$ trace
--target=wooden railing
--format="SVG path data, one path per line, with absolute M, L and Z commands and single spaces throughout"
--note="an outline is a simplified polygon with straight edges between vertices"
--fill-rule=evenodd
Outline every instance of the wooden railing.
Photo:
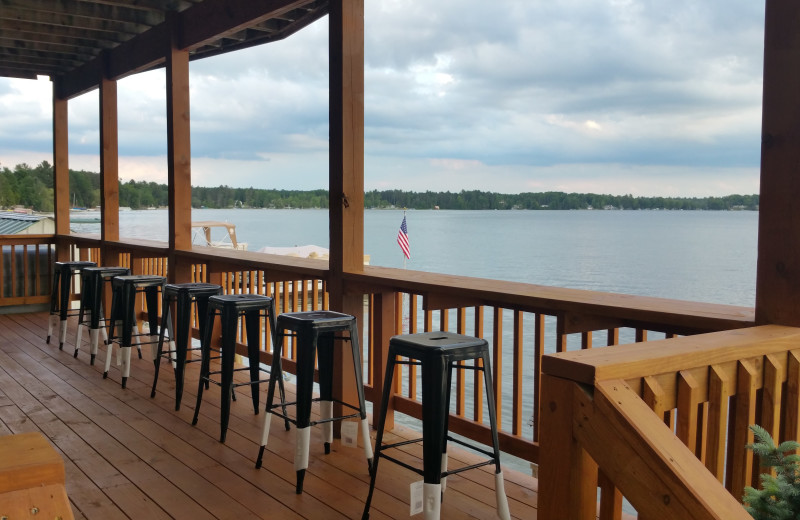
M 586 291 L 367 266 L 362 273 L 345 275 L 346 292 L 364 295 L 363 332 L 366 396 L 374 403 L 379 403 L 389 339 L 392 335 L 429 330 L 448 330 L 485 338 L 490 343 L 502 450 L 532 463 L 539 462 L 539 439 L 543 422 L 539 419 L 542 358 L 548 353 L 587 349 L 608 344 L 641 342 L 651 339 L 746 327 L 753 324 L 753 309 Z M 175 265 L 190 266 L 192 280 L 219 283 L 226 292 L 253 292 L 276 297 L 279 312 L 328 308 L 326 287 L 329 275 L 326 261 L 200 247 L 172 253 Z M 101 253 L 97 236 L 70 237 L 72 257 L 132 267 L 134 273 L 166 275 L 170 253 L 164 242 L 108 242 Z M 489 438 L 481 380 L 459 377 L 454 388 L 450 425 L 455 432 L 487 444 Z M 398 383 L 389 408 L 419 418 L 421 414 L 417 375 L 412 367 L 395 379 Z M 262 363 L 271 363 L 270 335 L 266 324 L 262 324 Z M 283 362 L 286 371 L 294 372 L 294 347 L 287 342 Z
M 0 236 L 0 307 L 8 307 L 22 305 L 44 304 L 49 303 L 52 286 L 52 267 L 55 253 L 54 246 L 55 242 L 53 235 L 13 235 L 11 236 Z
M 371 347 L 367 395 L 375 403 L 379 397 L 383 375 L 381 364 L 373 361 L 385 359 L 388 339 L 391 334 L 433 330 L 447 330 L 485 338 L 492 348 L 494 393 L 496 397 L 501 449 L 505 452 L 533 463 L 539 462 L 541 364 L 545 354 L 570 350 L 583 350 L 609 344 L 641 342 L 654 337 L 669 337 L 745 327 L 753 324 L 753 309 L 586 291 L 367 266 L 364 274 L 346 274 L 346 283 L 353 291 L 372 295 L 370 303 L 380 302 L 380 308 L 369 313 L 371 326 L 388 307 L 392 317 L 390 331 L 380 338 L 374 333 L 370 335 L 370 346 L 379 345 L 380 350 Z M 454 432 L 485 443 L 490 443 L 490 433 L 484 417 L 485 409 L 480 377 L 457 379 L 454 385 L 449 426 Z M 419 419 L 421 414 L 418 374 L 413 367 L 404 367 L 403 373 L 390 407 Z
M 601 520 L 619 519 L 621 496 L 627 498 L 642 518 L 750 519 L 739 502 L 746 485 L 758 486 L 759 467 L 746 445 L 754 440 L 748 426 L 759 423 L 777 440 L 800 439 L 800 329 L 770 325 L 591 351 L 559 353 L 544 359 L 539 511 L 543 518 L 594 519 L 596 514 L 598 485 L 601 490 Z

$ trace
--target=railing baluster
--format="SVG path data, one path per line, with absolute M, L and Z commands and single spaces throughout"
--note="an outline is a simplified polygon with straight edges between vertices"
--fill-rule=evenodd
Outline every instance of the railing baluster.
M 461 417 L 465 417 L 465 402 L 466 380 L 466 375 L 464 370 L 456 370 L 456 414 Z M 462 307 L 456 308 L 457 324 L 457 332 L 462 335 L 466 335 L 466 309 Z M 460 360 L 457 365 L 464 366 L 465 362 Z
M 732 445 L 732 456 L 729 463 L 731 470 L 731 492 L 736 496 L 742 496 L 745 486 L 754 484 L 753 479 L 753 455 L 751 451 L 747 450 L 746 446 L 753 442 L 753 433 L 748 429 L 750 425 L 755 423 L 756 417 L 756 401 L 758 373 L 752 361 L 748 360 L 740 360 L 738 366 L 736 398 L 733 433 L 729 441 Z
M 16 254 L 17 246 L 12 244 L 11 249 L 11 297 L 17 297 L 19 296 L 17 288 L 17 269 Z
M 519 436 L 522 434 L 523 421 L 522 414 L 523 380 L 523 339 L 524 335 L 523 324 L 523 315 L 522 311 L 514 311 L 513 350 L 513 358 L 512 371 L 513 377 L 512 400 L 512 434 Z
M 697 444 L 698 432 L 698 411 L 700 387 L 691 372 L 687 371 L 681 371 L 678 375 L 678 391 L 677 432 L 677 436 L 692 452 L 696 456 L 702 460 Z
M 492 343 L 493 347 L 492 360 L 493 379 L 496 414 L 496 421 L 498 429 L 502 429 L 502 413 L 503 409 L 502 404 L 502 377 L 503 369 L 502 365 L 503 319 L 503 309 L 499 307 L 494 307 L 493 328 L 493 334 Z
M 786 379 L 786 371 L 787 367 L 785 355 L 781 357 L 772 354 L 765 356 L 764 369 L 764 377 L 761 404 L 761 419 L 759 424 L 770 433 L 773 439 L 780 439 L 780 420 L 782 404 L 782 391 L 783 383 Z
M 541 398 L 541 362 L 544 351 L 545 327 L 545 316 L 539 312 L 534 315 L 535 322 L 534 327 L 534 344 L 533 393 L 533 441 L 538 443 L 540 434 Z
M 601 492 L 599 513 L 598 520 L 621 520 L 622 512 L 622 494 L 606 474 L 600 469 L 598 477 L 598 482 Z
M 592 331 L 585 331 L 581 333 L 581 348 L 585 350 L 586 349 L 592 348 Z
M 473 419 L 477 422 L 482 424 L 483 420 L 483 393 L 484 395 L 483 382 L 484 378 L 481 371 L 475 370 L 473 376 Z M 474 309 L 475 320 L 474 325 L 474 337 L 484 338 L 484 306 L 476 306 Z M 479 358 L 476 362 L 478 367 L 483 367 L 483 360 Z
M 730 398 L 733 393 L 733 388 L 730 375 L 719 365 L 710 366 L 709 379 L 709 385 L 708 428 L 706 438 L 706 466 L 717 478 L 724 485 L 725 449 Z
M 787 380 L 785 396 L 785 402 L 786 412 L 781 440 L 796 440 L 800 439 L 800 351 L 797 350 L 788 352 L 787 361 Z

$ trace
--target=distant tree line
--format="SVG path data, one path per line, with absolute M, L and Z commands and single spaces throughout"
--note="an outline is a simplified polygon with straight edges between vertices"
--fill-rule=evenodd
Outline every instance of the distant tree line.
M 380 208 L 502 210 L 516 209 L 543 210 L 612 209 L 716 210 L 758 210 L 759 200 L 758 194 L 692 198 L 672 197 L 635 197 L 631 195 L 588 194 L 555 192 L 504 194 L 474 190 L 455 192 L 416 192 L 396 190 L 373 190 L 365 194 L 365 208 Z M 219 186 L 219 187 L 192 187 L 192 206 L 196 208 L 328 208 L 328 190 L 278 190 Z M 7 167 L 0 168 L 0 207 L 7 208 L 20 205 L 39 211 L 53 211 L 53 168 L 45 161 L 34 168 L 21 163 L 12 170 Z M 119 206 L 135 209 L 168 206 L 167 185 L 150 182 L 120 181 L 119 190 Z M 69 170 L 70 204 L 74 207 L 92 208 L 100 205 L 100 178 L 98 173 Z

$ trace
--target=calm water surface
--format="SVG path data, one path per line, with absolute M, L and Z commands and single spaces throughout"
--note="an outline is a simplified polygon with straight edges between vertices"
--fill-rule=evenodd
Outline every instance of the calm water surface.
M 758 212 L 640 211 L 407 211 L 407 220 L 412 257 L 405 265 L 410 269 L 574 288 L 749 306 L 754 306 Z M 243 209 L 215 210 L 193 210 L 193 220 L 223 220 L 236 224 L 238 238 L 253 251 L 265 246 L 319 245 L 328 248 L 328 213 L 324 210 L 267 210 Z M 398 210 L 367 210 L 365 214 L 365 253 L 371 255 L 371 265 L 403 268 L 403 257 L 395 238 L 404 212 Z M 120 223 L 122 236 L 167 240 L 167 210 L 121 211 Z

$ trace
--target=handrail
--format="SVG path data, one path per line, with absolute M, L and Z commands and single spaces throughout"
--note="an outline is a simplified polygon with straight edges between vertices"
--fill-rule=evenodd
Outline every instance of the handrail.
M 800 328 L 769 325 L 597 350 L 559 353 L 543 359 L 543 393 L 539 508 L 543 518 L 595 519 L 599 475 L 614 483 L 602 491 L 601 501 L 606 498 L 607 490 L 621 492 L 639 512 L 641 518 L 750 518 L 739 502 L 744 486 L 756 483 L 759 469 L 746 445 L 753 440 L 749 425 L 759 423 L 777 439 L 797 439 L 800 429 Z M 600 520 L 618 518 L 610 513 Z
M 430 295 L 433 299 L 440 295 L 444 301 L 441 308 L 486 305 L 554 314 L 563 313 L 566 317 L 565 332 L 572 333 L 603 329 L 613 326 L 637 327 L 676 334 L 690 334 L 752 326 L 755 320 L 753 308 L 718 304 L 695 302 L 539 285 L 372 266 L 364 266 L 364 273 L 346 273 L 344 278 L 348 285 L 365 293 L 389 290 Z

